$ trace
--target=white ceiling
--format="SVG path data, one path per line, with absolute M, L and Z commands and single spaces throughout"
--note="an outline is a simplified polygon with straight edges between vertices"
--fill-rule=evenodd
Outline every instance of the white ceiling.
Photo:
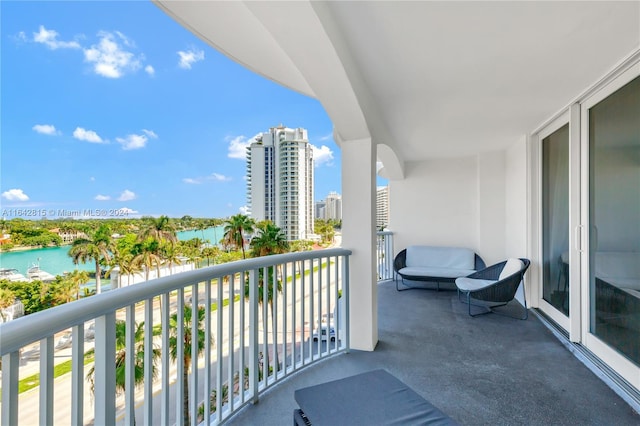
M 377 142 L 389 146 L 400 162 L 437 157 L 456 156 L 503 149 L 563 108 L 622 60 L 640 47 L 640 1 L 500 2 L 368 1 L 296 2 L 214 2 L 157 0 L 156 4 L 215 48 L 262 75 L 300 92 L 318 98 L 333 121 L 337 134 L 345 141 L 371 136 Z

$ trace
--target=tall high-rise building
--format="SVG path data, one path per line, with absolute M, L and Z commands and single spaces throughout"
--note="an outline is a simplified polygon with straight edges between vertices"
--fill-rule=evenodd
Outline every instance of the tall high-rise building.
M 327 197 L 325 201 L 325 219 L 340 220 L 342 219 L 342 207 L 341 196 L 335 192 L 330 192 Z
M 383 187 L 378 187 L 377 190 L 376 208 L 377 212 L 376 228 L 380 230 L 388 226 L 389 222 L 389 194 L 388 185 Z
M 302 128 L 292 129 L 279 125 L 260 135 L 247 149 L 247 190 L 249 213 L 256 221 L 269 220 L 282 229 L 288 240 L 309 239 L 313 233 L 314 221 L 314 172 L 313 151 L 307 136 L 307 130 Z

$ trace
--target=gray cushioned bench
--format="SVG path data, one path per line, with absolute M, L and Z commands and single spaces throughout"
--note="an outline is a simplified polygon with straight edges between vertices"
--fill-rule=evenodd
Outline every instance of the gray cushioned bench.
M 456 278 L 467 276 L 486 267 L 482 258 L 471 249 L 459 247 L 448 247 L 413 245 L 399 252 L 394 261 L 394 270 L 402 279 L 404 285 L 410 289 L 405 280 L 414 281 L 433 282 L 437 283 L 437 290 L 439 290 L 441 282 L 455 283 Z M 398 280 L 396 280 L 396 290 L 401 291 L 398 285 Z
M 408 386 L 385 370 L 378 369 L 353 376 L 305 388 L 296 390 L 294 396 L 301 409 L 294 411 L 294 426 L 377 425 L 430 425 L 449 426 L 458 425 L 455 421 L 424 399 Z

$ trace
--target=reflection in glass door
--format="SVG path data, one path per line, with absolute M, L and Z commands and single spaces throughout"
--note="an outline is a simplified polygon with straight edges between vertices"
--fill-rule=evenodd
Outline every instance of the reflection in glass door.
M 569 241 L 569 125 L 566 124 L 542 140 L 542 234 L 543 282 L 543 299 L 565 315 L 569 315 L 569 263 L 568 259 Z
M 589 271 L 590 332 L 636 365 L 640 365 L 640 122 L 640 76 L 630 82 L 589 109 Z

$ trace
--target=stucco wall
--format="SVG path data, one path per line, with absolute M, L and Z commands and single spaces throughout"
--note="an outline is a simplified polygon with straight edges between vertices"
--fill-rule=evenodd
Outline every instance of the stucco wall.
M 517 141 L 508 151 L 484 153 L 472 157 L 437 159 L 422 162 L 410 162 L 406 164 L 405 180 L 393 180 L 389 182 L 389 197 L 391 213 L 389 229 L 394 232 L 394 249 L 396 253 L 411 244 L 419 244 L 468 247 L 478 252 L 488 265 L 512 256 L 526 257 L 526 139 Z

